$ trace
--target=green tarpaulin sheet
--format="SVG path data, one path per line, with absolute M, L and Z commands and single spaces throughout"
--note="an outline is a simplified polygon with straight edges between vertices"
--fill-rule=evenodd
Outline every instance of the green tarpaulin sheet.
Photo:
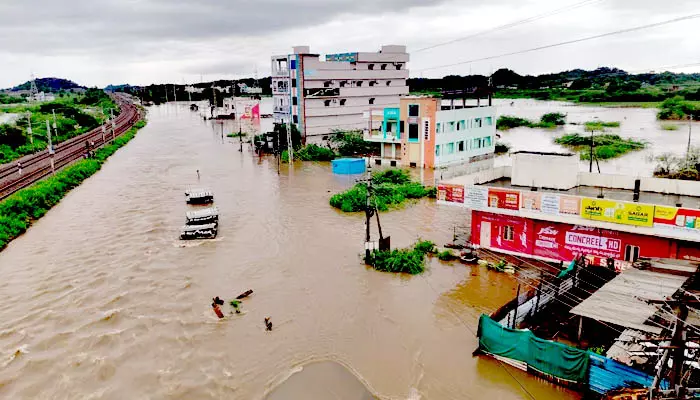
M 566 277 L 569 273 L 573 271 L 576 264 L 576 260 L 572 260 L 567 268 L 561 270 L 557 276 L 557 278 L 562 278 Z
M 516 330 L 504 327 L 486 315 L 481 315 L 478 332 L 480 349 L 492 354 L 524 362 L 529 366 L 541 372 L 566 380 L 582 383 L 586 383 L 589 358 L 588 352 L 563 344 L 538 338 L 531 332 L 527 330 Z

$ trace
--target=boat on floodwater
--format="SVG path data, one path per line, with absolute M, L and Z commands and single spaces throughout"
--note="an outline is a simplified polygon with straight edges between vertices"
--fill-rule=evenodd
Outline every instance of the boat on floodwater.
M 206 189 L 198 188 L 190 189 L 185 191 L 186 201 L 187 204 L 208 204 L 213 203 L 214 199 L 212 191 Z
M 219 216 L 219 210 L 215 207 L 210 207 L 201 210 L 186 212 L 186 225 L 197 225 L 214 224 L 218 224 Z
M 218 231 L 218 224 L 212 224 L 196 225 L 186 225 L 181 228 L 180 238 L 181 240 L 204 239 L 212 239 L 216 238 Z

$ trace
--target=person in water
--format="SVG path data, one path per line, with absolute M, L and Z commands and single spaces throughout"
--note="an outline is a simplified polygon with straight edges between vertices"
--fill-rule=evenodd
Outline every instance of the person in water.
M 270 319 L 272 319 L 269 317 L 265 317 L 264 321 L 266 326 L 266 330 L 269 331 L 273 330 L 272 329 L 272 323 Z
M 213 299 L 212 307 L 215 313 L 220 319 L 225 317 L 219 306 L 224 304 L 224 302 L 225 301 L 221 300 L 218 296 L 214 298 Z

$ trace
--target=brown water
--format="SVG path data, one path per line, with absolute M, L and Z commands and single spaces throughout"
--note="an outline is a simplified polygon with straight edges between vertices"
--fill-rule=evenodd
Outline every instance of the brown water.
M 489 359 L 472 357 L 478 315 L 495 309 L 513 297 L 518 282 L 513 276 L 433 260 L 424 276 L 399 276 L 372 271 L 359 263 L 364 231 L 362 215 L 341 214 L 328 206 L 329 195 L 353 183 L 348 178 L 331 175 L 329 165 L 307 163 L 277 174 L 275 160 L 259 160 L 246 150 L 239 154 L 237 139 L 221 138 L 219 129 L 182 107 L 166 106 L 150 108 L 148 125 L 101 169 L 0 254 L 0 399 L 263 399 L 302 366 L 312 361 L 335 360 L 346 366 L 377 397 L 391 399 L 510 399 L 529 398 L 521 384 L 537 399 L 576 398 L 574 394 Z M 424 201 L 381 216 L 384 230 L 392 237 L 392 246 L 407 246 L 420 236 L 443 244 L 451 239 L 453 225 L 467 223 L 464 211 Z M 184 187 L 196 183 L 196 169 L 202 173 L 202 185 L 212 188 L 222 216 L 217 240 L 182 243 L 176 237 L 185 217 Z M 256 293 L 242 303 L 243 314 L 217 321 L 209 306 L 214 295 L 228 299 L 251 287 Z M 275 330 L 266 333 L 263 322 L 264 317 L 271 316 Z M 304 398 L 303 384 L 287 398 Z M 314 385 L 313 375 L 303 381 Z

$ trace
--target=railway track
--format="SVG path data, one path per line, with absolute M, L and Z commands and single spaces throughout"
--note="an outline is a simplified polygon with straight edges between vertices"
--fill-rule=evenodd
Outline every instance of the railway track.
M 103 125 L 106 129 L 103 138 L 102 127 L 98 127 L 81 135 L 62 142 L 55 146 L 53 158 L 54 164 L 54 170 L 58 170 L 85 156 L 86 150 L 85 142 L 93 142 L 92 150 L 99 148 L 125 132 L 142 118 L 138 109 L 126 96 L 114 95 L 114 99 L 120 107 L 121 111 L 114 121 L 114 133 L 110 123 Z M 52 157 L 47 150 L 29 155 L 11 163 L 0 165 L 0 199 L 4 199 L 13 193 L 34 183 L 52 174 L 51 161 Z M 22 164 L 22 173 L 20 176 L 17 161 Z

